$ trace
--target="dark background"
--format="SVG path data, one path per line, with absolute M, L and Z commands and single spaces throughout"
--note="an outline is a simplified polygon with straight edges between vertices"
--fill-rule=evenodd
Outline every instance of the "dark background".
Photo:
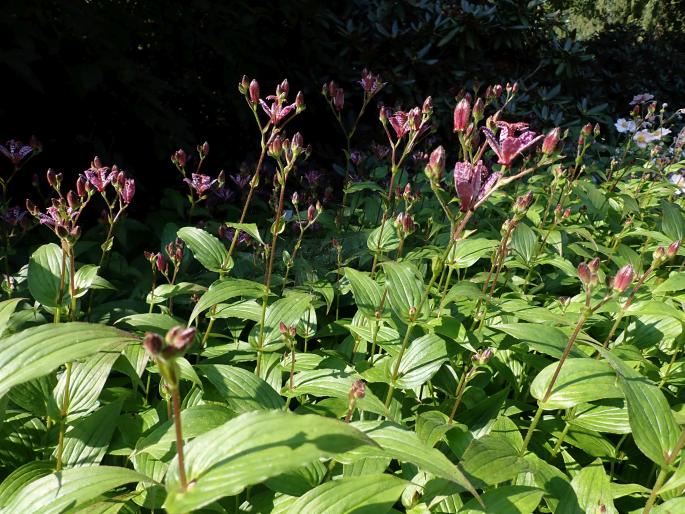
M 299 1 L 285 2 L 233 1 L 125 0 L 8 0 L 0 17 L 2 90 L 0 140 L 15 138 L 27 141 L 33 133 L 43 142 L 44 152 L 34 160 L 13 190 L 20 198 L 30 183 L 30 174 L 52 167 L 71 177 L 84 170 L 96 153 L 107 165 L 115 162 L 138 180 L 138 210 L 154 204 L 159 188 L 179 182 L 168 156 L 180 146 L 189 151 L 206 139 L 212 145 L 207 171 L 233 173 L 258 150 L 257 130 L 236 84 L 244 73 L 261 81 L 263 97 L 287 76 L 293 93 L 303 90 L 308 109 L 294 125 L 315 148 L 311 166 L 328 169 L 342 158 L 340 133 L 320 94 L 322 82 L 333 79 L 345 89 L 347 105 L 358 105 L 361 95 L 355 83 L 366 66 L 390 84 L 377 99 L 391 105 L 411 107 L 429 94 L 435 98 L 437 114 L 447 120 L 459 90 L 474 85 L 520 80 L 524 90 L 515 106 L 517 116 L 535 120 L 538 130 L 557 125 L 573 128 L 586 121 L 604 123 L 609 137 L 614 117 L 627 115 L 627 103 L 634 94 L 648 91 L 675 108 L 685 106 L 685 47 L 682 26 L 685 16 L 680 2 L 665 0 L 647 10 L 646 1 L 617 1 L 609 14 L 598 7 L 603 2 L 503 0 L 494 2 L 353 0 L 344 2 Z M 361 140 L 382 139 L 373 106 L 362 131 Z

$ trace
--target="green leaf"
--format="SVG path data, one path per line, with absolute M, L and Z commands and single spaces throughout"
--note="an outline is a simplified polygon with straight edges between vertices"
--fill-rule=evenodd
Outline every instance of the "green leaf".
M 261 344 L 262 350 L 270 351 L 274 351 L 278 350 L 284 346 L 284 340 L 279 328 L 281 322 L 288 326 L 296 326 L 300 319 L 308 310 L 312 301 L 312 296 L 307 293 L 296 292 L 278 300 L 267 307 L 264 323 L 264 338 Z M 249 335 L 248 341 L 254 348 L 258 348 L 260 344 L 260 326 L 258 324 L 254 326 Z
M 290 390 L 287 385 L 283 387 L 282 395 L 294 397 L 308 394 L 320 397 L 329 397 L 347 400 L 349 396 L 349 392 L 355 380 L 360 378 L 359 374 L 329 369 L 317 369 L 309 371 L 303 371 L 296 374 L 294 378 L 294 389 Z M 363 410 L 386 416 L 388 412 L 383 403 L 368 387 L 365 396 L 357 400 L 357 408 Z
M 606 362 L 588 358 L 568 358 L 564 364 L 559 374 L 549 399 L 545 403 L 541 403 L 558 363 L 551 364 L 542 370 L 535 378 L 530 387 L 531 394 L 545 410 L 562 409 L 569 408 L 579 404 L 607 398 L 623 398 L 623 393 L 616 382 L 616 375 Z
M 14 470 L 4 479 L 0 485 L 0 507 L 9 504 L 16 496 L 19 491 L 26 485 L 44 476 L 51 474 L 54 468 L 54 463 L 46 461 L 31 461 L 26 463 Z
M 232 264 L 228 262 L 228 252 L 222 243 L 216 237 L 201 229 L 193 227 L 183 227 L 177 231 L 178 235 L 192 251 L 195 257 L 204 267 L 210 271 L 218 272 L 230 270 Z
M 519 452 L 507 438 L 493 434 L 489 434 L 479 439 L 472 441 L 461 459 L 461 465 L 467 474 L 489 485 L 497 484 L 514 478 L 519 474 L 529 469 L 528 463 L 521 457 Z
M 7 393 L 10 387 L 47 374 L 66 362 L 84 358 L 100 351 L 121 351 L 126 345 L 139 342 L 138 338 L 130 334 L 108 326 L 78 322 L 50 324 L 30 328 L 8 337 L 0 339 L 0 397 Z
M 681 272 L 673 274 L 667 279 L 652 290 L 653 294 L 658 295 L 664 295 L 676 291 L 680 291 L 685 289 L 685 273 Z
M 467 268 L 473 265 L 480 259 L 491 254 L 493 249 L 499 245 L 501 241 L 478 238 L 469 238 L 458 241 L 453 247 L 448 257 L 446 264 L 459 268 Z
M 663 214 L 661 222 L 661 231 L 672 240 L 683 240 L 685 237 L 685 220 L 679 206 L 673 202 L 664 201 L 661 202 L 661 209 Z
M 60 288 L 60 280 L 62 267 L 63 251 L 58 245 L 51 243 L 39 247 L 31 256 L 29 260 L 28 273 L 28 287 L 31 294 L 36 301 L 47 307 L 57 307 Z M 70 276 L 68 262 L 65 268 L 65 275 L 63 285 L 63 293 L 61 307 L 69 304 L 68 284 Z
M 200 373 L 206 377 L 217 390 L 221 398 L 231 410 L 237 413 L 243 413 L 257 410 L 282 409 L 284 405 L 283 400 L 271 386 L 253 373 L 241 368 L 219 364 L 209 364 L 196 366 Z
M 12 500 L 3 509 L 2 514 L 20 513 L 25 514 L 60 514 L 66 509 L 81 505 L 110 490 L 127 483 L 136 482 L 147 482 L 151 481 L 147 476 L 126 468 L 109 466 L 85 466 L 52 473 L 27 484 L 15 494 Z
M 77 420 L 74 424 L 70 425 L 64 436 L 64 447 L 62 459 L 64 466 L 69 468 L 98 465 L 104 457 L 117 424 L 122 405 L 122 401 L 117 401 L 98 409 L 88 415 Z M 53 456 L 57 455 L 55 450 Z
M 346 463 L 362 458 L 373 457 L 389 457 L 404 462 L 409 462 L 436 476 L 457 484 L 470 492 L 477 498 L 478 494 L 473 486 L 460 470 L 440 451 L 427 445 L 419 439 L 416 433 L 405 429 L 401 426 L 387 421 L 360 421 L 351 424 L 361 430 L 377 443 L 378 447 L 372 447 L 368 446 L 349 452 L 337 460 Z
M 163 284 L 156 287 L 153 292 L 148 293 L 146 300 L 148 304 L 153 303 L 157 304 L 178 296 L 190 296 L 190 295 L 203 293 L 207 291 L 206 287 L 197 284 L 186 282 L 181 282 L 176 284 Z
M 367 274 L 356 270 L 352 268 L 344 268 L 345 276 L 349 281 L 352 288 L 355 304 L 360 312 L 365 315 L 368 319 L 376 320 L 375 312 L 380 308 L 382 292 L 380 286 Z
M 400 496 L 407 483 L 406 481 L 389 474 L 375 474 L 358 477 L 345 478 L 327 482 L 309 491 L 303 495 L 290 507 L 291 512 L 306 513 L 364 514 L 383 514 L 389 511 Z
M 257 224 L 251 223 L 228 223 L 228 222 L 224 224 L 229 228 L 232 228 L 238 230 L 247 234 L 258 242 L 263 245 L 265 243 L 262 239 L 258 229 Z
M 518 485 L 506 485 L 485 492 L 481 497 L 484 506 L 479 505 L 474 499 L 467 503 L 459 510 L 459 514 L 532 514 L 536 509 L 542 498 L 544 491 L 534 487 Z
M 574 416 L 570 423 L 574 426 L 578 426 L 592 431 L 619 434 L 627 434 L 631 432 L 627 410 L 623 401 L 619 401 L 615 402 L 602 402 L 602 404 L 579 404 L 576 408 Z
M 538 323 L 512 323 L 491 326 L 493 329 L 501 331 L 526 344 L 534 350 L 552 357 L 560 358 L 570 337 L 558 328 Z M 577 348 L 573 347 L 570 354 L 571 357 L 583 357 L 586 355 Z
M 76 298 L 81 297 L 86 294 L 96 280 L 99 266 L 87 264 L 83 266 L 78 270 L 76 272 L 74 276 L 74 282 L 76 293 Z
M 0 337 L 4 332 L 8 326 L 9 321 L 17 306 L 20 302 L 24 300 L 23 298 L 14 298 L 0 302 Z
M 396 385 L 402 388 L 414 388 L 423 384 L 432 378 L 444 362 L 448 361 L 447 346 L 444 340 L 440 337 L 432 333 L 429 333 L 412 341 L 408 347 L 400 362 L 399 373 Z M 394 369 L 394 363 L 391 368 Z
M 225 423 L 233 417 L 231 410 L 224 406 L 218 405 L 196 405 L 181 410 L 181 417 L 184 441 L 194 438 Z M 146 453 L 157 459 L 162 459 L 174 447 L 176 439 L 174 420 L 167 420 L 149 433 L 136 444 L 135 454 Z
M 406 323 L 409 323 L 409 310 L 411 307 L 418 308 L 422 298 L 424 287 L 422 278 L 418 270 L 411 264 L 407 262 L 398 263 L 396 262 L 386 262 L 382 265 L 386 275 L 386 280 L 388 291 L 388 297 L 392 309 L 399 318 Z M 416 319 L 418 320 L 426 317 L 428 313 L 428 303 L 424 301 L 421 311 L 417 313 Z
M 388 220 L 382 225 L 373 230 L 369 235 L 367 241 L 367 247 L 373 252 L 386 252 L 394 250 L 398 248 L 400 239 L 398 230 L 394 220 Z
M 632 434 L 638 448 L 651 460 L 661 467 L 667 466 L 666 457 L 675 445 L 681 432 L 680 428 L 673 414 L 666 398 L 661 390 L 611 352 L 598 347 L 601 354 L 615 370 L 621 387 L 625 395 Z
M 260 298 L 264 297 L 265 289 L 263 284 L 243 279 L 229 277 L 217 281 L 210 285 L 209 289 L 204 293 L 194 308 L 189 319 L 189 325 L 204 311 L 218 304 L 237 297 Z
M 537 236 L 533 230 L 525 223 L 519 223 L 516 227 L 511 237 L 511 245 L 516 255 L 526 264 L 530 264 L 534 256 L 537 240 Z
M 168 496 L 164 506 L 170 514 L 180 514 L 199 508 L 225 496 L 232 496 L 239 493 L 246 487 L 308 464 L 324 457 L 328 457 L 362 446 L 375 445 L 370 438 L 355 428 L 340 421 L 313 415 L 298 415 L 281 411 L 261 411 L 246 413 L 198 437 L 186 445 L 185 457 L 188 480 L 193 482 L 193 486 L 184 493 L 180 489 L 177 460 L 172 461 L 166 479 Z
M 597 459 L 587 467 L 582 468 L 578 474 L 574 477 L 571 483 L 577 495 L 579 505 L 586 512 L 590 512 L 596 509 L 598 513 L 602 506 L 607 514 L 618 514 L 614 506 L 610 480 L 606 473 L 601 459 Z

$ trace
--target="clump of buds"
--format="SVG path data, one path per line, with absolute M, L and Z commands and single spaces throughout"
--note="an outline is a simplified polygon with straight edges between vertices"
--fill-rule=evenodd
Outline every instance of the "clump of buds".
M 477 351 L 472 357 L 472 361 L 480 365 L 484 365 L 490 360 L 493 355 L 493 351 L 489 348 L 488 348 Z
M 678 240 L 673 242 L 669 245 L 666 250 L 663 246 L 658 246 L 653 254 L 653 258 L 652 267 L 655 268 L 663 264 L 677 255 L 679 249 L 680 241 Z
M 588 290 L 594 287 L 598 284 L 598 278 L 597 271 L 599 267 L 599 259 L 597 258 L 587 263 L 584 262 L 579 265 L 577 270 L 579 278 L 586 290 Z
M 142 343 L 147 352 L 153 357 L 159 368 L 160 372 L 170 390 L 174 390 L 178 388 L 179 370 L 175 359 L 183 355 L 191 345 L 195 337 L 196 329 L 193 327 L 186 328 L 181 326 L 175 326 L 169 330 L 164 338 L 157 334 L 152 332 L 146 332 Z
M 524 216 L 532 202 L 533 198 L 533 194 L 532 191 L 528 191 L 525 195 L 518 197 L 514 203 L 513 207 L 513 211 L 515 218 L 520 219 Z
M 353 414 L 356 407 L 357 400 L 365 397 L 366 383 L 362 380 L 357 378 L 352 384 L 349 391 L 348 396 L 348 408 L 345 420 L 346 424 L 350 422 Z

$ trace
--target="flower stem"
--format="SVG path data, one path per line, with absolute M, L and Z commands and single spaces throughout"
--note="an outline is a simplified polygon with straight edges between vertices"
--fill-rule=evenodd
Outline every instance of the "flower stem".
M 172 392 L 173 411 L 175 430 L 177 455 L 179 470 L 179 476 L 181 488 L 181 492 L 185 492 L 187 489 L 187 481 L 184 462 L 183 443 L 182 431 L 181 414 L 180 399 L 178 387 L 173 387 Z
M 62 463 L 64 444 L 64 439 L 66 427 L 66 418 L 69 412 L 70 394 L 70 383 L 72 368 L 72 363 L 68 362 L 66 365 L 66 371 L 64 391 L 61 411 L 60 412 L 60 423 L 57 448 L 56 451 L 56 471 L 60 471 L 62 468 Z
M 401 362 L 401 360 L 408 346 L 410 337 L 416 323 L 410 322 L 405 333 L 400 350 L 397 356 L 391 377 L 391 382 L 389 385 L 389 389 L 385 401 L 385 407 L 389 408 L 395 388 Z

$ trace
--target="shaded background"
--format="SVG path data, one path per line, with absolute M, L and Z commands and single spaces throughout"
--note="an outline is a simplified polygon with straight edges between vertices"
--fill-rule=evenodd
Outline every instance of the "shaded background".
M 138 179 L 137 210 L 154 204 L 159 188 L 179 182 L 168 156 L 179 147 L 190 150 L 206 139 L 212 147 L 207 170 L 233 172 L 257 151 L 258 141 L 254 122 L 236 86 L 243 73 L 259 79 L 264 96 L 287 76 L 293 93 L 303 89 L 308 110 L 293 124 L 315 148 L 311 165 L 327 169 L 341 160 L 341 137 L 320 93 L 322 82 L 333 79 L 346 90 L 346 103 L 358 105 L 361 95 L 356 82 L 364 66 L 379 74 L 390 84 L 378 98 L 386 104 L 409 107 L 430 93 L 436 100 L 437 115 L 448 118 L 454 95 L 467 86 L 519 80 L 525 89 L 516 104 L 517 115 L 536 120 L 537 128 L 559 125 L 572 127 L 589 120 L 610 126 L 614 117 L 627 115 L 627 103 L 634 94 L 648 91 L 675 108 L 685 106 L 685 38 L 682 33 L 685 11 L 676 0 L 470 1 L 353 0 L 342 2 L 303 0 L 289 2 L 144 0 L 9 0 L 0 19 L 2 39 L 0 66 L 4 94 L 0 107 L 0 140 L 29 138 L 33 133 L 43 142 L 44 152 L 31 163 L 32 171 L 43 171 L 49 166 L 73 176 L 85 169 L 95 153 L 106 163 L 115 162 Z M 361 138 L 383 140 L 373 111 L 369 113 Z M 29 174 L 19 178 L 18 192 L 30 186 Z

